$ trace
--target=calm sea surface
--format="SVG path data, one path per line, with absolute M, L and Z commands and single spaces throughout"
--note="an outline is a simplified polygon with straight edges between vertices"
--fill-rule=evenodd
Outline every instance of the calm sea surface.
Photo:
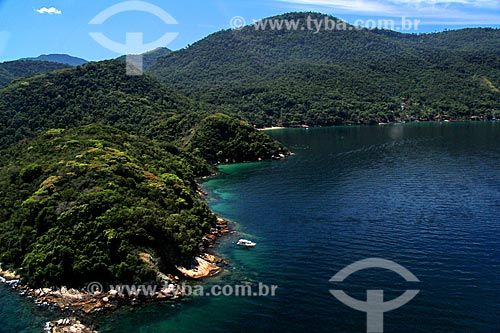
M 331 289 L 343 290 L 354 298 L 365 301 L 368 289 L 384 290 L 386 301 L 396 298 L 408 289 L 419 289 L 420 293 L 405 306 L 384 314 L 384 332 L 500 332 L 500 123 L 461 123 L 440 124 L 427 123 L 381 127 L 349 127 L 277 130 L 269 133 L 297 154 L 285 160 L 224 166 L 219 177 L 204 183 L 210 205 L 215 212 L 233 221 L 237 233 L 224 238 L 218 249 L 231 265 L 223 274 L 206 282 L 203 286 L 245 284 L 257 287 L 259 283 L 278 286 L 275 297 L 194 297 L 175 303 L 153 304 L 138 308 L 121 310 L 109 316 L 96 319 L 104 332 L 366 332 L 366 314 L 347 307 L 329 294 Z M 35 332 L 41 329 L 45 316 L 2 286 L 0 290 L 0 332 Z M 407 282 L 396 273 L 378 268 L 357 271 L 340 284 L 328 280 L 347 265 L 366 258 L 380 258 L 395 261 L 413 273 L 421 282 Z M 238 249 L 233 243 L 240 238 L 248 238 L 258 243 L 254 249 Z

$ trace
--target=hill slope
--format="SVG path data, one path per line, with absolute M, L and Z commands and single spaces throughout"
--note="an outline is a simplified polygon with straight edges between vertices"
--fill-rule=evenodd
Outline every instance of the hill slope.
M 173 51 L 167 48 L 160 48 L 162 47 L 146 52 L 142 54 L 143 58 L 143 70 L 147 70 L 153 66 L 159 58 L 169 54 Z M 126 56 L 122 56 L 117 59 L 124 61 L 126 58 Z
M 1 133 L 0 178 L 0 261 L 8 267 L 18 269 L 24 281 L 34 286 L 52 286 L 57 285 L 80 286 L 90 281 L 115 282 L 143 282 L 155 280 L 161 272 L 175 272 L 175 266 L 189 260 L 197 253 L 203 236 L 210 230 L 215 220 L 207 205 L 197 198 L 195 176 L 209 174 L 207 162 L 256 160 L 285 152 L 284 148 L 268 136 L 256 130 L 246 122 L 224 114 L 214 114 L 205 106 L 174 92 L 150 76 L 126 76 L 124 62 L 115 60 L 89 64 L 20 80 L 0 90 L 0 129 Z M 153 260 L 143 261 L 151 256 Z
M 50 130 L 34 141 L 18 144 L 0 154 L 0 262 L 9 267 L 20 268 L 24 280 L 35 286 L 49 286 L 60 285 L 79 286 L 90 281 L 119 281 L 142 282 L 155 280 L 159 270 L 171 272 L 173 267 L 196 254 L 203 235 L 209 231 L 215 220 L 207 205 L 197 197 L 191 158 L 172 146 L 161 144 L 108 127 L 92 125 L 72 130 Z M 140 260 L 141 253 L 146 253 L 154 258 L 154 266 Z
M 223 110 L 241 115 L 258 126 L 307 124 L 321 125 L 369 123 L 417 118 L 424 120 L 442 116 L 458 119 L 468 119 L 473 115 L 500 115 L 500 29 L 470 29 L 426 35 L 413 35 L 381 30 L 353 29 L 327 31 L 311 32 L 305 24 L 307 17 L 322 21 L 326 15 L 314 13 L 291 13 L 267 19 L 300 20 L 302 25 L 296 30 L 259 30 L 252 26 L 248 26 L 239 31 L 227 30 L 216 33 L 194 44 L 190 47 L 160 58 L 150 71 L 152 75 L 173 86 L 189 96 L 217 105 Z
M 148 75 L 138 76 L 126 76 L 124 63 L 117 60 L 88 64 L 70 69 L 22 80 L 0 90 L 0 145 L 5 147 L 24 139 L 33 138 L 45 130 L 52 128 L 72 128 L 96 123 L 113 126 L 127 132 L 166 142 L 172 142 L 184 146 L 190 145 L 190 138 L 195 137 L 194 133 L 207 130 L 197 125 L 213 112 L 206 105 L 195 102 L 173 91 Z M 250 127 L 251 136 L 243 136 L 239 133 L 249 133 L 249 124 L 237 123 L 230 134 L 221 132 L 220 136 L 231 140 L 231 135 L 235 138 L 252 140 L 247 152 L 237 155 L 223 147 L 218 157 L 222 160 L 245 161 L 250 155 L 252 160 L 260 158 L 268 158 L 281 152 L 281 146 L 267 136 Z M 216 127 L 211 130 L 224 130 L 224 127 Z M 226 116 L 225 121 L 231 122 L 231 118 Z M 203 135 L 220 135 L 212 132 Z
M 58 63 L 43 61 L 18 60 L 14 61 L 0 63 L 0 87 L 6 86 L 15 80 L 20 78 L 33 76 L 35 75 L 47 73 L 56 70 L 67 68 L 70 66 Z

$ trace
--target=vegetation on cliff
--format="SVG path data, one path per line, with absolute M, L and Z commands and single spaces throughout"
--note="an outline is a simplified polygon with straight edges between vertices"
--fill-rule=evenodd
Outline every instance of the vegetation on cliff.
M 212 141 L 205 143 L 200 142 L 198 138 L 210 136 L 210 133 L 203 133 L 203 127 L 192 136 L 193 129 L 198 129 L 212 113 L 211 107 L 205 103 L 198 103 L 174 91 L 148 75 L 138 76 L 127 76 L 122 61 L 114 60 L 88 64 L 78 67 L 21 80 L 0 90 L 0 146 L 6 147 L 25 139 L 33 138 L 44 131 L 53 128 L 72 128 L 93 124 L 109 125 L 133 134 L 139 135 L 163 142 L 169 142 L 184 147 L 204 148 L 198 151 L 210 153 L 222 151 L 222 156 L 231 160 L 240 161 L 277 154 L 281 146 L 265 135 L 251 128 L 245 123 L 228 116 L 220 118 L 232 131 L 227 133 L 213 133 L 215 137 L 222 136 L 228 141 L 254 140 L 244 143 L 249 152 Z M 212 156 L 203 155 L 199 157 L 212 159 Z M 224 130 L 222 126 L 212 130 Z M 190 138 L 196 138 L 196 142 L 190 142 Z
M 265 134 L 254 129 L 248 122 L 236 119 L 224 114 L 219 113 L 204 118 L 194 127 L 193 132 L 189 139 L 188 148 L 192 151 L 196 152 L 211 162 L 220 162 L 225 163 L 232 162 L 255 161 L 261 159 L 270 159 L 274 156 L 287 153 L 287 150 L 280 144 Z
M 151 74 L 192 98 L 216 105 L 219 111 L 238 115 L 259 127 L 275 125 L 286 126 L 311 125 L 370 124 L 393 121 L 448 119 L 469 120 L 471 116 L 485 117 L 500 116 L 500 29 L 468 29 L 431 34 L 406 34 L 384 30 L 355 29 L 346 24 L 345 29 L 312 31 L 306 26 L 307 18 L 325 23 L 325 17 L 338 23 L 340 19 L 316 13 L 290 13 L 264 19 L 263 22 L 282 20 L 301 22 L 296 29 L 256 29 L 253 24 L 240 30 L 224 30 L 211 35 L 187 48 L 162 57 L 150 70 Z
M 199 251 L 202 238 L 214 226 L 215 218 L 206 204 L 198 199 L 195 177 L 209 174 L 212 170 L 207 162 L 242 161 L 267 158 L 284 151 L 283 147 L 245 122 L 223 114 L 212 115 L 208 104 L 195 102 L 167 87 L 149 75 L 135 77 L 126 75 L 123 61 L 115 60 L 88 64 L 19 80 L 0 90 L 0 194 L 3 199 L 0 203 L 0 261 L 6 267 L 18 269 L 24 281 L 34 286 L 52 286 L 57 285 L 80 286 L 91 281 L 112 282 L 145 282 L 155 280 L 160 272 L 174 272 L 176 266 L 191 260 Z
M 90 126 L 69 130 L 51 129 L 35 140 L 22 142 L 2 152 L 0 160 L 0 189 L 2 200 L 0 204 L 0 261 L 9 267 L 18 268 L 25 281 L 37 286 L 67 285 L 78 286 L 91 281 L 120 281 L 143 282 L 156 279 L 158 270 L 171 271 L 174 266 L 192 258 L 198 251 L 202 238 L 215 223 L 215 217 L 197 194 L 192 157 L 174 146 L 131 135 L 111 127 Z M 141 259 L 141 255 L 151 256 L 152 262 Z

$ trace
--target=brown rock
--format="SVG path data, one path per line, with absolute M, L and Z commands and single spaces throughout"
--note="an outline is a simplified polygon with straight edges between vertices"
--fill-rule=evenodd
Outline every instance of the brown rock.
M 220 271 L 220 268 L 214 264 L 207 261 L 199 257 L 196 257 L 197 265 L 196 265 L 190 269 L 187 269 L 183 267 L 176 267 L 184 276 L 195 279 L 198 279 L 210 276 Z

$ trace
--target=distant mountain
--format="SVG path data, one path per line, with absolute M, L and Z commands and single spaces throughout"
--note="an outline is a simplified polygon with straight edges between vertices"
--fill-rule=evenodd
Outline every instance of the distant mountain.
M 143 58 L 143 70 L 147 70 L 153 66 L 160 57 L 170 54 L 172 52 L 170 49 L 166 48 L 162 48 L 160 47 L 142 54 Z M 123 55 L 125 56 L 121 56 L 117 59 L 121 60 L 125 60 L 127 56 Z
M 15 61 L 12 61 L 0 63 L 0 87 L 6 86 L 15 80 L 20 78 L 32 76 L 70 67 L 69 65 L 58 63 L 43 61 L 19 60 Z
M 65 54 L 44 54 L 37 57 L 21 59 L 22 60 L 33 60 L 46 61 L 60 63 L 69 65 L 75 67 L 73 66 L 78 66 L 87 63 L 88 61 L 81 58 L 76 57 Z
M 311 32 L 306 20 L 334 20 L 341 24 L 339 19 L 319 13 L 290 13 L 262 20 L 262 22 L 293 21 L 301 23 L 296 29 L 257 29 L 252 25 L 239 30 L 224 30 L 211 35 L 187 48 L 161 57 L 149 71 L 152 75 L 189 96 L 212 104 L 221 111 L 238 114 L 258 126 L 280 125 L 291 126 L 303 124 L 314 125 L 363 124 L 414 119 L 468 119 L 472 116 L 500 117 L 500 29 L 468 29 L 431 34 L 405 34 L 392 31 L 360 29 L 344 23 L 345 30 Z

